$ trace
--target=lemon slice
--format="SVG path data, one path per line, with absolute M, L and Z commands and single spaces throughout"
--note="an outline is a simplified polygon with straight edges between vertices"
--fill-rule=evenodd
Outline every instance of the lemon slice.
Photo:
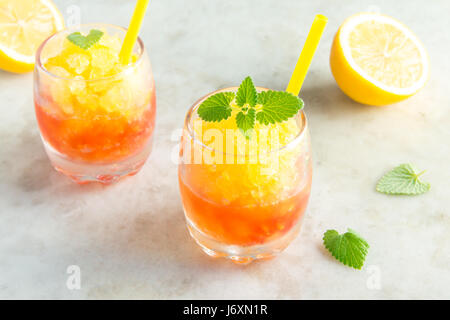
M 28 72 L 33 70 L 35 59 L 35 53 L 41 43 L 48 37 L 54 33 L 64 28 L 64 21 L 61 14 L 51 0 L 0 0 L 0 69 L 18 73 Z
M 362 13 L 350 17 L 341 25 L 334 39 L 330 57 L 330 64 L 332 72 L 340 88 L 350 97 L 356 101 L 370 105 L 387 105 L 403 100 L 413 95 L 423 87 L 429 77 L 429 67 L 428 56 L 425 49 L 417 37 L 404 25 L 391 17 L 374 13 Z

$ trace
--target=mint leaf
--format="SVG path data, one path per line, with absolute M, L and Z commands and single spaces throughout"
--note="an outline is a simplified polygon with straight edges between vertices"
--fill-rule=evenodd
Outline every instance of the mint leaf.
M 236 104 L 241 107 L 242 107 L 247 104 L 252 107 L 256 106 L 257 98 L 257 92 L 255 87 L 250 77 L 248 77 L 244 79 L 244 80 L 241 84 L 237 92 L 236 99 Z
M 236 122 L 237 126 L 243 133 L 246 137 L 248 140 L 250 137 L 250 130 L 254 128 L 255 123 L 256 111 L 254 108 L 249 108 L 248 110 L 244 111 L 240 111 L 240 112 L 236 114 Z
M 269 124 L 276 124 L 274 123 L 285 121 L 297 114 L 298 111 L 303 108 L 303 102 L 299 97 L 295 96 L 290 93 L 281 91 L 274 91 L 270 90 L 259 93 L 257 103 L 262 105 L 262 109 L 256 115 L 256 119 L 262 124 L 268 125 Z
M 414 166 L 410 164 L 401 164 L 393 169 L 387 173 L 381 178 L 377 184 L 376 189 L 379 192 L 387 194 L 396 195 L 418 195 L 427 192 L 430 188 L 430 184 L 420 181 L 419 176 L 424 172 L 418 173 Z
M 85 50 L 89 49 L 89 48 L 100 40 L 104 33 L 100 30 L 92 29 L 87 36 L 83 36 L 80 32 L 75 32 L 66 37 L 68 38 L 67 39 L 74 44 L 81 48 Z
M 228 119 L 231 115 L 232 110 L 230 103 L 234 100 L 235 96 L 234 92 L 222 92 L 213 95 L 206 99 L 199 107 L 197 111 L 198 114 L 201 119 L 208 122 L 218 122 L 222 120 Z
M 327 248 L 336 259 L 346 265 L 360 270 L 364 263 L 369 248 L 369 244 L 353 230 L 349 228 L 347 232 L 341 235 L 335 230 L 327 230 L 324 234 L 323 241 L 325 248 Z

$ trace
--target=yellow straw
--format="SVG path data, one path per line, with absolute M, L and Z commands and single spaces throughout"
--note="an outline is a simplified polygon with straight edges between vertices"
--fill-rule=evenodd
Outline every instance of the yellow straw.
M 124 40 L 122 46 L 121 50 L 119 55 L 121 63 L 125 65 L 129 64 L 134 46 L 138 36 L 143 20 L 145 13 L 149 3 L 149 0 L 137 0 L 137 2 L 130 24 Z
M 286 91 L 291 93 L 297 96 L 299 93 L 316 50 L 328 20 L 326 16 L 320 15 L 316 15 L 302 50 L 292 75 L 288 85 Z

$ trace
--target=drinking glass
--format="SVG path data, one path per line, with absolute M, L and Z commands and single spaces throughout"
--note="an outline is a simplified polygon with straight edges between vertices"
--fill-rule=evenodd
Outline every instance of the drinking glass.
M 201 137 L 205 132 L 197 125 L 202 123 L 197 114 L 197 110 L 201 103 L 210 96 L 219 92 L 236 91 L 236 86 L 213 92 L 203 97 L 192 106 L 186 115 L 181 143 L 180 158 L 178 170 L 180 191 L 187 225 L 190 234 L 201 248 L 210 256 L 228 258 L 237 263 L 247 263 L 257 259 L 269 258 L 284 250 L 298 234 L 310 194 L 312 170 L 310 142 L 306 115 L 301 110 L 295 117 L 297 131 L 289 136 L 289 140 L 282 144 L 275 145 L 277 135 L 287 134 L 274 128 L 263 134 L 263 129 L 251 134 L 259 135 L 259 143 L 254 149 L 238 129 L 231 140 L 227 131 L 225 139 L 218 130 L 207 134 L 214 138 L 214 143 L 205 144 Z M 272 148 L 260 148 L 265 138 Z M 229 144 L 240 139 L 235 145 L 229 148 Z M 269 90 L 258 86 L 257 91 Z
M 155 126 L 156 104 L 155 86 L 150 61 L 141 39 L 136 42 L 133 53 L 135 58 L 133 62 L 109 76 L 102 76 L 102 66 L 93 67 L 93 71 L 99 74 L 86 79 L 81 76 L 67 77 L 55 73 L 45 67 L 46 62 L 60 51 L 67 36 L 76 31 L 86 34 L 93 29 L 98 29 L 122 41 L 126 33 L 126 29 L 117 26 L 105 24 L 87 24 L 71 29 L 67 29 L 55 34 L 46 40 L 37 51 L 34 75 L 34 99 L 36 116 L 44 146 L 53 167 L 79 183 L 95 181 L 103 183 L 110 183 L 122 177 L 136 174 L 143 165 L 151 152 L 153 131 Z M 99 61 L 107 68 L 110 61 L 105 57 Z

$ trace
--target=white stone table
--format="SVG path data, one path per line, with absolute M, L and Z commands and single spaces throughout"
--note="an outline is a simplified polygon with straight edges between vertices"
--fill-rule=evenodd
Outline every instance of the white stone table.
M 51 168 L 40 140 L 34 113 L 32 95 L 32 74 L 16 75 L 0 72 L 0 298 L 146 298 L 150 299 L 213 298 L 337 299 L 450 298 L 450 45 L 449 0 L 404 0 L 400 1 L 266 0 L 156 0 L 151 2 L 142 35 L 151 56 L 157 88 L 158 108 L 154 153 L 138 175 L 107 187 L 99 185 L 78 186 Z M 171 137 L 174 130 L 181 127 L 186 110 L 199 97 L 215 89 L 238 84 L 246 75 L 251 75 L 258 85 L 282 90 L 287 83 L 315 13 L 323 13 L 329 17 L 329 24 L 302 91 L 311 128 L 314 163 L 313 189 L 307 214 L 301 234 L 282 255 L 270 261 L 241 266 L 205 256 L 190 238 L 186 229 L 178 189 L 176 165 L 171 162 L 170 155 L 176 143 Z M 332 37 L 346 16 L 366 10 L 379 10 L 404 22 L 421 38 L 430 54 L 431 77 L 425 89 L 412 98 L 394 106 L 382 108 L 364 106 L 351 101 L 338 88 L 330 72 L 328 60 Z M 331 228 L 344 232 L 348 226 L 355 229 L 367 239 L 371 246 L 364 270 L 356 271 L 340 264 L 322 248 L 321 240 L 324 231 Z M 422 177 L 433 185 L 431 191 L 419 197 L 391 197 L 374 192 L 375 182 L 385 171 L 403 162 L 411 162 L 428 172 Z M 104 22 L 127 25 L 135 2 L 119 0 L 56 0 L 67 18 L 69 9 L 81 8 L 81 22 Z M 71 264 L 81 267 L 82 285 L 80 291 L 66 288 L 67 269 Z M 374 286 L 371 276 L 380 277 L 380 287 Z

